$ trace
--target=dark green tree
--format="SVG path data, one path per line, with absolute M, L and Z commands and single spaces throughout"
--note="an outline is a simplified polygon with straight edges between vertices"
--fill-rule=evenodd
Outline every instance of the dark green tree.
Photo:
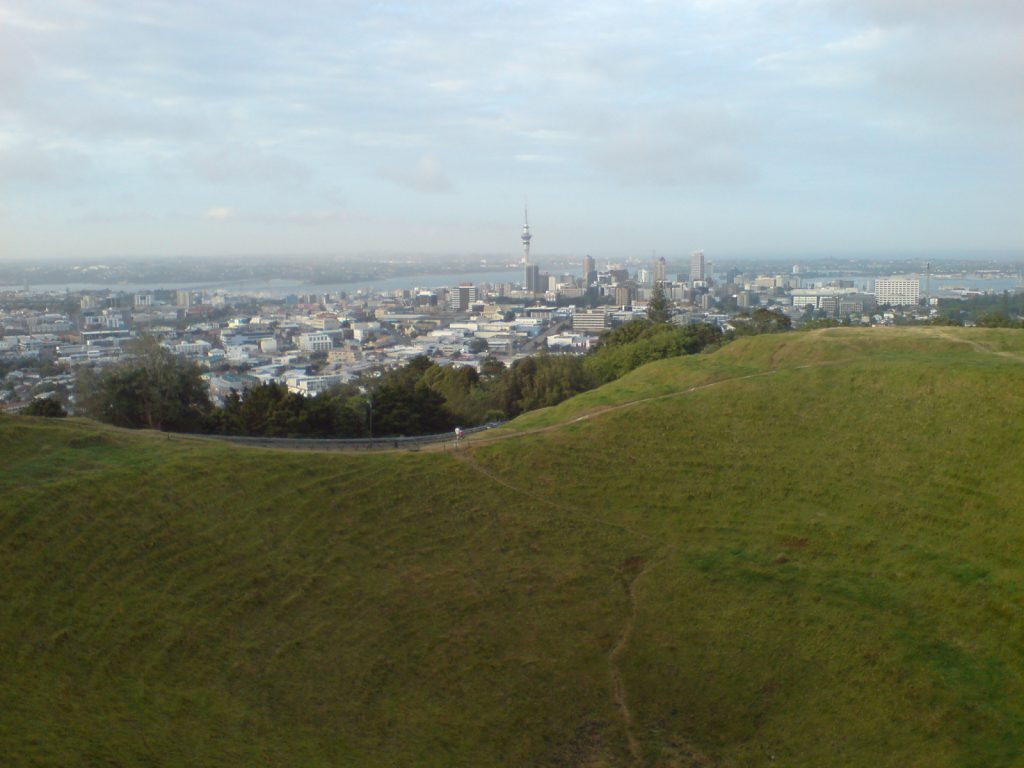
M 423 381 L 409 386 L 398 380 L 392 380 L 377 388 L 373 394 L 373 436 L 389 436 L 431 434 L 451 431 L 456 425 L 453 417 L 447 408 L 443 396 L 433 390 Z
M 503 362 L 492 356 L 489 356 L 482 361 L 480 368 L 480 372 L 481 376 L 490 379 L 500 376 L 506 370 L 506 366 Z
M 373 385 L 370 395 L 372 402 L 373 436 L 406 436 L 447 432 L 455 427 L 455 418 L 447 406 L 444 395 L 432 388 L 430 382 L 444 375 L 437 371 L 438 366 L 426 355 L 417 355 L 401 368 L 387 372 Z
M 478 354 L 489 350 L 489 344 L 487 340 L 482 338 L 473 338 L 470 342 L 468 346 L 469 353 Z
M 541 354 L 516 361 L 502 376 L 495 390 L 493 403 L 510 418 L 527 411 L 556 404 L 574 395 L 592 388 L 592 383 L 581 358 L 572 356 L 556 356 Z
M 124 427 L 157 429 L 167 431 L 199 431 L 203 426 L 211 408 L 206 386 L 198 366 L 177 357 L 153 338 L 147 336 L 134 345 L 132 358 L 126 363 L 104 370 L 100 373 L 84 372 L 77 379 L 78 400 L 87 415 L 102 421 Z
M 644 364 L 665 358 L 698 353 L 712 345 L 721 343 L 723 336 L 716 327 L 701 323 L 681 327 L 668 324 L 653 323 L 647 320 L 635 320 L 603 335 L 599 347 L 585 359 L 584 366 L 593 383 L 599 385 L 613 380 Z
M 1022 322 L 1012 319 L 1007 315 L 1000 312 L 990 312 L 980 316 L 975 323 L 980 327 L 995 328 L 1018 328 L 1022 327 Z
M 368 434 L 368 406 L 363 396 L 352 385 L 339 385 L 314 397 L 308 397 L 288 391 L 285 386 L 277 382 L 269 382 L 246 389 L 243 393 L 232 391 L 225 399 L 223 407 L 214 411 L 209 420 L 209 428 L 217 433 L 256 436 L 342 438 L 362 437 Z
M 652 294 L 647 307 L 647 317 L 651 322 L 658 323 L 669 323 L 671 318 L 671 309 L 661 282 L 657 282 L 654 287 Z
M 779 310 L 771 310 L 764 308 L 757 308 L 750 313 L 734 318 L 735 336 L 742 336 L 784 332 L 792 329 L 792 320 Z M 804 317 L 808 321 L 815 318 L 807 313 Z
M 481 423 L 488 406 L 485 390 L 481 383 L 481 377 L 473 367 L 456 365 L 442 366 L 435 366 L 424 374 L 423 380 L 430 388 L 444 398 L 445 405 L 458 424 L 465 426 Z
M 41 397 L 33 400 L 23 412 L 25 415 L 41 417 L 67 417 L 67 413 L 61 404 L 56 398 L 46 397 Z

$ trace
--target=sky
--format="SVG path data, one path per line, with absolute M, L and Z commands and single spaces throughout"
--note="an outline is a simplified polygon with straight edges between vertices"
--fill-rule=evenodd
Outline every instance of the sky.
M 152 256 L 410 254 L 517 254 L 524 202 L 528 202 L 535 262 L 547 254 L 625 257 L 654 252 L 671 258 L 701 247 L 711 256 L 1024 252 L 1024 3 L 1019 0 L 717 0 L 373 2 L 301 0 L 0 0 L 0 260 Z

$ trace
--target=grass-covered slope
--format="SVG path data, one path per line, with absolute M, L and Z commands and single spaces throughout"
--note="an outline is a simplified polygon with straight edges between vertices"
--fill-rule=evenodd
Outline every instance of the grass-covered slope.
M 1024 759 L 1024 333 L 1010 331 L 837 329 L 742 340 L 712 355 L 663 361 L 552 409 L 527 415 L 494 439 L 451 452 L 367 456 L 264 451 L 11 416 L 0 420 L 0 749 L 9 765 L 843 765 L 1012 766 Z

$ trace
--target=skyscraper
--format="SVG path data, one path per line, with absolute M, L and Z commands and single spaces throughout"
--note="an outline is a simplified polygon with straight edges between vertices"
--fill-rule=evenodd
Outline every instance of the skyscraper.
M 526 290 L 531 293 L 537 293 L 545 289 L 541 285 L 540 271 L 538 265 L 528 264 L 524 268 L 524 283 Z
M 705 263 L 704 251 L 697 250 L 693 252 L 691 256 L 690 281 L 693 282 L 706 280 Z
M 478 300 L 479 296 L 479 291 L 476 285 L 468 283 L 464 283 L 450 290 L 450 305 L 452 310 L 465 312 L 469 310 L 472 303 Z
M 659 283 L 665 282 L 667 278 L 666 275 L 667 267 L 665 257 L 661 257 L 654 263 L 654 276 L 653 278 L 655 286 Z
M 582 266 L 583 274 L 584 288 L 587 288 L 595 282 L 597 273 L 595 260 L 589 254 L 584 257 Z

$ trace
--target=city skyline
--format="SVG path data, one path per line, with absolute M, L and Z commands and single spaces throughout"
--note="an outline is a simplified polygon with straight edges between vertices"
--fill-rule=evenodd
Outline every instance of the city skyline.
M 515 230 L 525 194 L 541 234 L 534 260 L 575 253 L 605 258 L 654 250 L 680 255 L 701 247 L 722 256 L 924 252 L 1020 254 L 1024 247 L 1017 220 L 1023 202 L 1024 140 L 1016 129 L 1024 115 L 1024 9 L 1012 2 L 817 1 L 648 3 L 638 7 L 609 3 L 477 7 L 451 3 L 282 7 L 270 4 L 0 2 L 0 260 L 313 253 L 517 254 Z

